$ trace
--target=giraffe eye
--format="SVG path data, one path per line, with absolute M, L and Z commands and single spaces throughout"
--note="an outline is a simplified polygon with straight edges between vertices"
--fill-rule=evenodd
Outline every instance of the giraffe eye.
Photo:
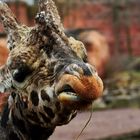
M 16 69 L 13 73 L 13 79 L 18 82 L 20 83 L 24 81 L 27 76 L 31 74 L 32 71 L 31 70 L 28 66 L 21 66 L 20 68 Z

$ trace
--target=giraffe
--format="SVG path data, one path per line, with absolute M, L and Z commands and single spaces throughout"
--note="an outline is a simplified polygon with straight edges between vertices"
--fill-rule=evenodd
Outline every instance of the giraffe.
M 76 40 L 72 37 L 68 37 L 65 33 L 61 20 L 54 2 L 51 0 L 39 0 L 39 9 L 35 19 L 35 27 L 28 27 L 18 22 L 5 2 L 0 1 L 0 19 L 7 33 L 7 46 L 10 52 L 5 65 L 0 68 L 0 92 L 8 93 L 9 96 L 2 114 L 1 125 L 7 134 L 7 140 L 47 140 L 54 131 L 57 126 L 68 124 L 76 115 L 78 110 L 88 107 L 96 99 L 102 95 L 103 89 L 103 85 L 102 81 L 98 75 L 96 69 L 87 63 L 87 56 L 85 48 L 82 42 Z

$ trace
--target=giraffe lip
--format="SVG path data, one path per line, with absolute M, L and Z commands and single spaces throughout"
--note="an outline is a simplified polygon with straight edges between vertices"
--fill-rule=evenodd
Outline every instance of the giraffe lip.
M 81 100 L 81 98 L 74 93 L 72 92 L 63 92 L 59 94 L 58 99 L 61 101 L 65 101 L 70 102 L 68 101 L 76 102 Z
M 66 93 L 71 95 L 75 95 L 76 97 L 76 93 L 74 89 L 69 85 L 65 85 L 60 89 L 59 89 L 57 93 L 59 94 L 57 95 L 63 94 L 61 93 Z
M 74 101 L 80 101 L 80 98 L 76 93 L 73 88 L 69 85 L 64 85 L 63 88 L 58 91 L 58 98 L 61 100 Z
M 72 101 L 70 100 L 74 98 L 73 97 L 74 93 L 78 100 L 79 100 L 80 97 L 80 102 L 91 102 L 93 101 L 102 95 L 103 89 L 103 83 L 101 79 L 96 75 L 90 76 L 81 76 L 80 79 L 78 77 L 68 74 L 66 74 L 62 76 L 59 81 L 55 86 L 55 92 L 57 95 L 58 96 L 63 98 L 59 98 L 63 100 Z M 63 94 L 64 93 L 66 94 Z

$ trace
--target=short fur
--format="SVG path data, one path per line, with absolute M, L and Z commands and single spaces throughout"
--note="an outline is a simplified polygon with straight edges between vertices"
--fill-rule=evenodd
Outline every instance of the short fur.
M 49 138 L 57 126 L 63 125 L 68 123 L 76 116 L 77 110 L 87 106 L 102 94 L 103 86 L 101 79 L 99 78 L 95 69 L 86 62 L 86 52 L 83 44 L 71 37 L 70 38 L 66 36 L 53 0 L 39 0 L 39 10 L 35 19 L 37 24 L 33 27 L 28 27 L 24 25 L 20 25 L 6 4 L 0 1 L 0 18 L 8 35 L 8 47 L 10 51 L 6 64 L 0 69 L 0 92 L 9 92 L 9 97 L 7 103 L 3 112 L 1 124 L 7 133 L 7 140 L 44 140 Z

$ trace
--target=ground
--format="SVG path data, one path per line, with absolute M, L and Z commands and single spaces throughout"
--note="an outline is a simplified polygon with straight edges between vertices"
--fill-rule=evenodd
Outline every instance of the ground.
M 138 109 L 117 109 L 119 110 L 114 110 L 98 111 L 93 113 L 93 115 L 92 119 L 90 123 L 83 133 L 79 139 L 80 140 L 94 140 L 101 139 L 109 137 L 115 137 L 120 136 L 125 134 L 125 135 L 134 133 L 140 130 L 140 120 L 139 118 L 140 114 L 140 110 Z M 54 134 L 50 139 L 51 140 L 75 140 L 76 136 L 80 133 L 81 129 L 83 128 L 86 121 L 88 120 L 89 116 L 89 112 L 85 112 L 87 113 L 79 113 L 77 117 L 72 121 L 71 120 L 70 124 L 62 127 L 62 126 L 57 128 Z
M 140 131 L 140 120 L 139 118 L 140 114 L 140 110 L 138 109 L 116 109 L 118 110 L 114 110 L 98 111 L 94 112 L 93 115 L 91 122 L 82 134 L 79 140 L 125 140 L 139 140 L 139 134 L 137 136 L 137 132 L 139 133 Z M 65 126 L 58 127 L 55 132 L 50 138 L 49 140 L 75 140 L 77 135 L 79 134 L 84 125 L 88 119 L 90 114 L 89 112 L 85 112 L 83 113 L 79 113 L 77 117 L 67 125 Z M 4 133 L 1 128 L 0 131 L 0 140 L 4 140 Z M 118 136 L 123 136 L 123 138 L 118 138 Z M 126 137 L 127 135 L 127 138 L 124 138 L 124 136 Z M 134 133 L 134 137 L 133 135 Z

